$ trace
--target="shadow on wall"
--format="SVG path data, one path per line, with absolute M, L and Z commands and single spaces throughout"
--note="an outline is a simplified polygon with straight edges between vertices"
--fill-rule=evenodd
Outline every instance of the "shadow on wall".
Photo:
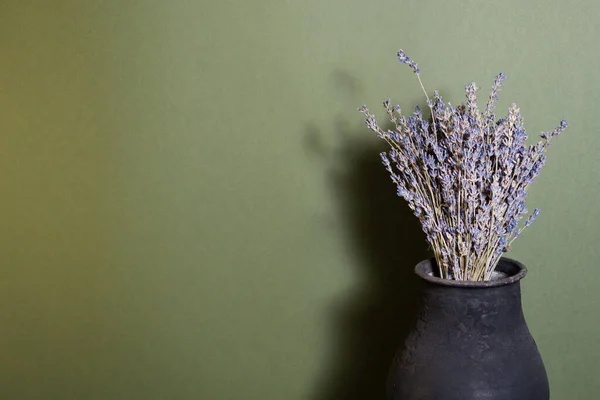
M 332 319 L 334 348 L 329 363 L 315 390 L 312 400 L 359 400 L 384 399 L 387 376 L 395 351 L 403 343 L 411 328 L 416 312 L 419 281 L 413 272 L 414 266 L 421 260 L 428 257 L 425 238 L 418 221 L 404 201 L 396 196 L 396 189 L 380 160 L 379 153 L 387 147 L 365 128 L 357 134 L 348 133 L 339 122 L 335 125 L 343 128 L 338 132 L 340 147 L 334 151 L 327 150 L 320 144 L 322 136 L 316 127 L 307 127 L 306 145 L 312 153 L 317 153 L 327 160 L 330 187 L 340 213 L 348 245 L 359 268 L 358 289 L 340 305 L 335 303 Z

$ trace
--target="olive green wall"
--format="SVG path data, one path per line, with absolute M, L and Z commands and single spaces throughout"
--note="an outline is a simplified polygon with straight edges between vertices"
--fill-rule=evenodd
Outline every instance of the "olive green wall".
M 405 107 L 424 102 L 413 73 L 396 62 L 395 53 L 401 47 L 419 62 L 427 89 L 439 89 L 453 104 L 462 101 L 463 86 L 473 80 L 486 90 L 500 70 L 508 76 L 500 107 L 519 101 L 530 134 L 553 128 L 561 118 L 569 119 L 570 129 L 551 147 L 547 166 L 531 190 L 528 205 L 543 209 L 538 222 L 515 243 L 512 255 L 531 269 L 523 284 L 525 313 L 547 365 L 554 399 L 597 399 L 600 392 L 600 284 L 597 278 L 600 146 L 597 125 L 600 2 L 592 1 L 457 0 L 453 1 L 207 0 L 59 0 L 49 1 L 1 0 L 0 15 L 0 399 L 186 399 L 319 400 L 379 398 L 392 348 L 402 333 L 415 295 L 411 266 L 426 254 L 424 240 L 377 159 L 381 144 L 366 129 L 356 108 L 365 103 L 376 109 L 389 96 Z

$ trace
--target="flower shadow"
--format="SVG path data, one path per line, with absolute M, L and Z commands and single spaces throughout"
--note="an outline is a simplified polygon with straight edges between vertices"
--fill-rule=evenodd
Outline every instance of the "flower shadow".
M 313 394 L 312 400 L 349 400 L 384 399 L 388 371 L 397 348 L 402 344 L 410 331 L 416 315 L 419 283 L 412 269 L 419 261 L 428 257 L 427 245 L 418 221 L 404 201 L 395 195 L 395 187 L 381 163 L 378 153 L 385 150 L 385 146 L 367 132 L 351 133 L 344 129 L 336 133 L 342 136 L 339 142 L 344 144 L 334 151 L 327 151 L 320 143 L 320 134 L 317 128 L 308 126 L 304 142 L 311 152 L 319 153 L 328 160 L 328 176 L 333 198 L 340 213 L 348 248 L 354 258 L 359 269 L 358 288 L 340 302 L 335 302 L 330 317 L 334 326 L 332 334 L 334 346 L 329 363 Z

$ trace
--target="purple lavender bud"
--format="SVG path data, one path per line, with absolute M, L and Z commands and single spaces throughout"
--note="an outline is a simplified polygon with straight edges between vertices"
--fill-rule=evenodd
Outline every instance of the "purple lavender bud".
M 477 109 L 477 102 L 476 91 L 479 89 L 474 82 L 465 87 L 466 92 L 467 104 L 469 110 L 474 111 Z
M 557 136 L 565 130 L 568 126 L 568 124 L 566 120 L 562 120 L 560 123 L 560 125 L 552 131 L 552 137 Z
M 399 63 L 400 62 L 406 64 L 417 74 L 421 71 L 418 68 L 417 63 L 413 61 L 407 56 L 403 50 L 399 50 L 397 53 Z
M 533 213 L 529 216 L 525 223 L 525 226 L 529 226 L 534 222 L 535 222 L 540 212 L 540 210 L 536 208 Z
M 502 86 L 503 82 L 506 78 L 505 74 L 501 72 L 495 77 L 494 84 L 495 87 L 499 87 Z
M 366 124 L 368 128 L 376 132 L 380 131 L 379 126 L 374 116 L 371 116 L 366 119 Z
M 416 119 L 412 119 L 412 122 L 416 124 L 417 120 L 422 118 L 422 111 L 418 105 L 415 105 L 414 108 L 414 115 L 417 119 Z
M 385 166 L 390 166 L 390 162 L 388 158 L 386 153 L 384 152 L 380 153 L 380 155 L 382 162 Z
M 416 62 L 412 62 L 410 63 L 409 64 L 409 65 L 413 70 L 416 74 L 419 74 L 420 72 L 420 68 L 419 70 L 418 65 Z

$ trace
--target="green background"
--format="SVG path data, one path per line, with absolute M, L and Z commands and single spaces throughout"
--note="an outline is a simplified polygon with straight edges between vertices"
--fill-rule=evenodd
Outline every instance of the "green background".
M 528 206 L 542 209 L 538 222 L 515 243 L 511 254 L 531 270 L 522 284 L 525 314 L 546 363 L 554 399 L 597 399 L 600 392 L 600 284 L 594 272 L 598 262 L 599 137 L 597 127 L 600 3 L 595 1 L 447 0 L 424 1 L 240 0 L 109 0 L 1 1 L 0 15 L 0 399 L 196 399 L 317 400 L 381 398 L 387 365 L 414 300 L 413 264 L 427 255 L 422 235 L 378 161 L 381 144 L 366 128 L 357 107 L 366 103 L 381 116 L 380 102 L 389 97 L 406 109 L 424 100 L 414 75 L 395 58 L 400 47 L 420 63 L 424 84 L 455 104 L 462 101 L 464 85 L 475 80 L 486 93 L 498 71 L 508 75 L 498 112 L 517 100 L 531 135 L 554 128 L 563 117 L 571 126 L 550 148 L 547 165 L 530 192 Z

